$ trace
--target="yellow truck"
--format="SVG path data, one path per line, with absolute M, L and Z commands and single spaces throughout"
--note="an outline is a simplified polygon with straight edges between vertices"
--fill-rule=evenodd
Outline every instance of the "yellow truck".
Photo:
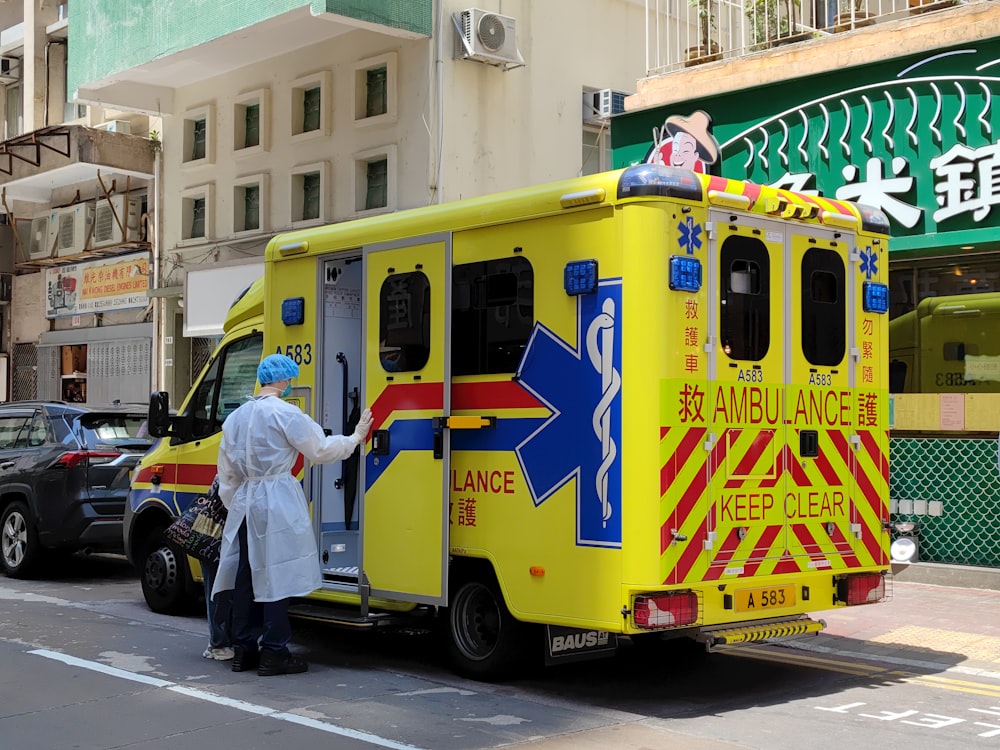
M 179 606 L 192 574 L 188 563 L 163 543 L 162 529 L 213 480 L 222 422 L 255 391 L 254 372 L 261 355 L 281 351 L 301 365 L 291 399 L 328 429 L 350 433 L 352 412 L 370 406 L 376 423 L 360 455 L 341 464 L 297 467 L 312 508 L 324 585 L 298 607 L 303 615 L 364 627 L 424 615 L 446 626 L 452 664 L 463 674 L 491 680 L 511 671 L 544 640 L 549 661 L 612 654 L 623 635 L 639 642 L 688 637 L 709 647 L 814 633 L 824 626 L 809 613 L 883 600 L 888 569 L 887 218 L 880 212 L 852 204 L 656 165 L 643 165 L 551 184 L 282 234 L 266 249 L 265 275 L 232 306 L 222 342 L 173 417 L 166 394 L 152 394 L 149 425 L 159 440 L 134 474 L 124 538 L 151 608 L 167 612 Z

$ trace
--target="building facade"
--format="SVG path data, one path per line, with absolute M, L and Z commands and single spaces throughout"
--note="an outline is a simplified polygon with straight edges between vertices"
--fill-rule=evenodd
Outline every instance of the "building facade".
M 75 10 L 70 31 L 69 87 L 77 102 L 138 112 L 163 122 L 156 192 L 155 253 L 161 274 L 150 293 L 158 311 L 163 350 L 154 354 L 156 383 L 180 395 L 219 334 L 228 303 L 263 271 L 263 250 L 277 232 L 468 197 L 610 168 L 607 116 L 644 72 L 641 48 L 598 56 L 604 40 L 642 34 L 645 6 L 633 0 L 574 0 L 484 2 L 474 9 L 459 1 L 367 2 L 279 0 L 223 6 L 184 1 L 134 8 L 121 20 L 119 2 L 94 0 Z

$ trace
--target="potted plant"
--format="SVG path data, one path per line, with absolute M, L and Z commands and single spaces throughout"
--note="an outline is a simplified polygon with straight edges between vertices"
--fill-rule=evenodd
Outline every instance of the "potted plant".
M 712 0 L 690 0 L 690 5 L 696 9 L 698 18 L 699 34 L 699 40 L 696 46 L 688 47 L 685 52 L 685 67 L 721 59 L 722 55 L 721 48 L 712 38 L 712 30 L 717 29 L 715 16 L 711 7 Z
M 833 32 L 841 32 L 869 25 L 874 22 L 874 15 L 867 12 L 867 0 L 840 0 L 838 8 L 839 12 L 833 21 Z
M 810 37 L 811 33 L 801 31 L 799 27 L 799 14 L 802 0 L 746 0 L 745 13 L 750 23 L 750 33 L 754 50 L 760 50 L 765 48 L 799 41 Z

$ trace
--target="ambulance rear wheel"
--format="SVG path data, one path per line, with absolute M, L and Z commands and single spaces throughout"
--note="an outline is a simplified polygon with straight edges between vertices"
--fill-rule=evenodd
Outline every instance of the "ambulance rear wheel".
M 157 528 L 149 535 L 140 561 L 141 584 L 144 597 L 151 610 L 161 614 L 177 614 L 184 613 L 191 607 L 187 589 L 187 581 L 190 576 L 186 557 L 172 548 L 166 541 L 162 528 Z
M 527 653 L 529 628 L 511 615 L 497 586 L 470 580 L 459 585 L 451 599 L 448 614 L 449 633 L 449 655 L 454 669 L 461 675 L 475 679 L 488 681 L 502 679 L 511 675 L 522 666 Z

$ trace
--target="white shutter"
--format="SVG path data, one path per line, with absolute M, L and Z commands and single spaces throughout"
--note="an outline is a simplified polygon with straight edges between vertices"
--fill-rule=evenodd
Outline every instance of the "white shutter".
M 151 339 L 125 339 L 125 340 L 89 343 L 87 351 L 87 403 L 93 405 L 110 404 L 117 399 L 123 403 L 148 404 L 151 386 Z
M 58 401 L 62 399 L 61 388 L 61 350 L 59 346 L 38 346 L 37 353 L 36 386 L 37 398 L 41 400 Z

